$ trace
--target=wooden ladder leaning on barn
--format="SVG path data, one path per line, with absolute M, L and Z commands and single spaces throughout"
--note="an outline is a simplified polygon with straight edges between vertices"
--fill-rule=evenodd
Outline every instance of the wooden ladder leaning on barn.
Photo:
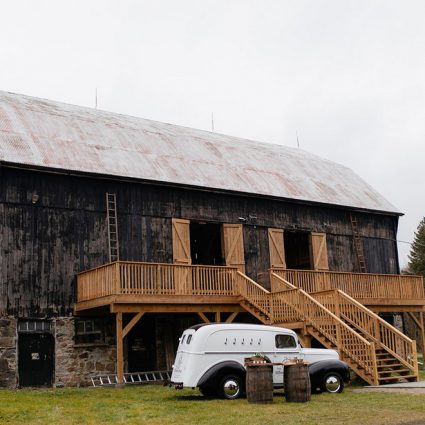
M 293 285 L 275 273 L 270 273 L 272 292 L 266 290 L 239 271 L 237 277 L 239 290 L 242 297 L 241 304 L 244 308 L 264 323 L 282 326 L 289 323 L 302 322 L 305 334 L 312 336 L 328 348 L 335 349 L 339 352 L 342 359 L 362 378 L 372 386 L 401 379 L 412 381 L 418 381 L 418 367 L 416 353 L 416 343 L 407 337 L 362 305 L 341 291 L 326 291 L 312 295 Z
M 106 193 L 107 222 L 108 237 L 109 259 L 110 262 L 117 261 L 119 260 L 119 253 L 118 230 L 117 212 L 116 199 L 116 193 Z
M 363 241 L 359 233 L 357 222 L 357 218 L 352 214 L 350 212 L 350 218 L 353 236 L 354 247 L 357 255 L 358 265 L 361 273 L 367 273 L 366 258 L 365 260 Z

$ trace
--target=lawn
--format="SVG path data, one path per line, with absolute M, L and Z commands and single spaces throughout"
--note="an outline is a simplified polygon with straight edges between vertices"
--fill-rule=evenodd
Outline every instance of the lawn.
M 425 419 L 425 395 L 418 395 L 375 393 L 359 393 L 350 388 L 346 389 L 343 394 L 326 394 L 314 395 L 311 402 L 303 404 L 286 403 L 282 394 L 276 393 L 273 404 L 265 405 L 248 404 L 245 399 L 231 401 L 206 399 L 195 390 L 186 390 L 177 391 L 173 388 L 158 386 L 134 386 L 121 388 L 55 389 L 37 390 L 0 390 L 0 424 L 140 424 L 164 425 L 173 424 L 209 424 L 213 425 L 228 424 L 264 425 L 271 424 L 353 424 L 389 424 L 393 425 Z

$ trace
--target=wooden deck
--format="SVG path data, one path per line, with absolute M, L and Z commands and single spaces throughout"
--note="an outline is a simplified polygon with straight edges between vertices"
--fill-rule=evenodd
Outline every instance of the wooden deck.
M 183 265 L 118 261 L 77 274 L 77 302 L 73 309 L 77 313 L 104 306 L 110 306 L 111 312 L 134 312 L 142 310 L 146 312 L 193 312 L 224 311 L 229 312 L 242 311 L 239 302 L 240 292 L 238 288 L 238 268 L 215 266 L 189 266 Z
M 195 312 L 203 321 L 209 322 L 205 313 L 215 312 L 215 321 L 221 321 L 221 313 L 226 313 L 226 321 L 230 322 L 242 311 L 250 313 L 263 323 L 287 327 L 297 327 L 301 339 L 315 338 L 327 347 L 336 349 L 355 372 L 368 382 L 375 385 L 401 378 L 409 380 L 418 380 L 416 344 L 355 299 L 368 301 L 369 305 L 400 309 L 413 308 L 417 311 L 423 311 L 425 300 L 422 279 L 414 276 L 400 276 L 287 270 L 270 270 L 271 291 L 266 290 L 235 267 L 207 266 L 129 262 L 119 261 L 80 273 L 77 278 L 77 302 L 74 308 L 76 314 L 85 314 L 96 309 L 103 308 L 116 315 L 117 339 L 117 360 L 118 380 L 123 378 L 123 339 L 146 312 Z M 124 326 L 123 314 L 133 314 L 132 319 Z M 420 323 L 422 332 L 423 339 L 423 323 Z
M 189 305 L 236 305 L 243 289 L 243 281 L 236 267 L 183 265 L 160 263 L 126 262 L 121 260 L 77 274 L 77 302 L 74 309 L 76 312 L 113 304 L 163 304 L 188 305 L 189 311 L 194 311 Z M 338 288 L 375 312 L 389 311 L 394 312 L 417 312 L 425 310 L 425 298 L 423 278 L 418 276 L 352 273 L 323 271 L 274 269 L 273 272 L 308 293 L 314 293 Z
M 356 273 L 325 271 L 301 270 L 273 269 L 273 272 L 277 274 L 294 285 L 304 290 L 308 293 L 314 293 L 327 290 L 338 289 L 344 292 L 354 298 L 359 302 L 376 312 L 415 312 L 424 311 L 425 303 L 424 283 L 422 276 Z

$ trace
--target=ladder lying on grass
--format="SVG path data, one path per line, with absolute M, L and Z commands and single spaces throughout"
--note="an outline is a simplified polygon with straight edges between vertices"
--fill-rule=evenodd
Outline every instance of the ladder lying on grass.
M 143 372 L 125 373 L 123 377 L 123 384 L 137 384 L 160 383 L 164 383 L 170 380 L 172 371 L 146 371 L 148 372 Z M 109 386 L 118 384 L 118 378 L 116 374 L 111 374 L 107 375 L 101 375 L 91 378 L 92 385 L 95 387 L 102 386 Z

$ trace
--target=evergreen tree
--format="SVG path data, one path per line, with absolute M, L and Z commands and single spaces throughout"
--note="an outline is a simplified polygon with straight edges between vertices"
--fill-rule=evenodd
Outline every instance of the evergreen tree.
M 411 249 L 409 256 L 409 262 L 408 266 L 409 270 L 414 274 L 421 275 L 425 276 L 425 216 L 419 224 L 412 244 Z

